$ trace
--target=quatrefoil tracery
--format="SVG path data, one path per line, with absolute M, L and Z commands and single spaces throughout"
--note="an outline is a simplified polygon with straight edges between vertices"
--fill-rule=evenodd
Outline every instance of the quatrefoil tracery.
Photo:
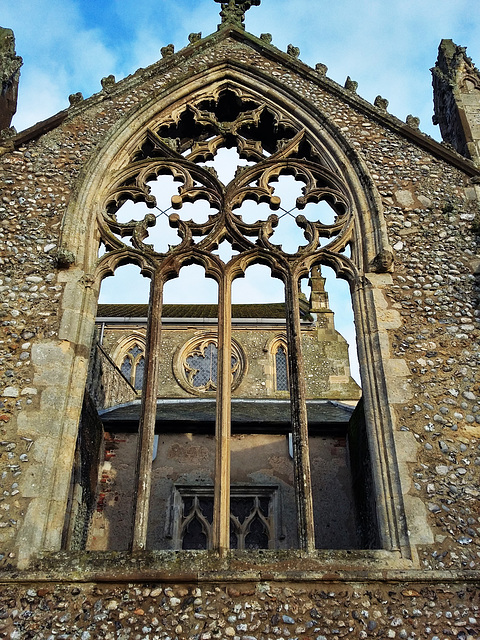
M 264 105 L 257 105 L 251 100 L 242 99 L 232 91 L 228 90 L 209 100 L 173 113 L 157 130 L 167 137 L 148 129 L 141 147 L 130 164 L 118 173 L 99 221 L 102 239 L 108 252 L 132 250 L 122 239 L 130 236 L 133 249 L 155 261 L 170 255 L 179 257 L 184 252 L 191 253 L 192 248 L 210 254 L 226 239 L 238 253 L 257 251 L 278 256 L 287 260 L 320 252 L 337 253 L 343 251 L 352 238 L 353 218 L 347 189 L 340 177 L 323 165 L 304 131 L 295 132 L 292 123 Z M 336 214 L 333 224 L 309 220 L 302 213 L 295 217 L 296 224 L 303 232 L 306 242 L 292 255 L 270 240 L 280 218 L 275 212 L 265 218 L 249 224 L 242 219 L 241 208 L 247 200 L 267 204 L 272 211 L 278 211 L 283 202 L 275 193 L 275 183 L 286 174 L 303 184 L 302 195 L 296 198 L 296 209 L 301 211 L 310 203 L 327 202 Z M 200 223 L 183 219 L 180 213 L 169 214 L 169 225 L 177 230 L 179 242 L 164 253 L 159 253 L 148 243 L 149 229 L 156 224 L 156 199 L 150 192 L 149 183 L 162 175 L 169 175 L 179 184 L 178 193 L 171 198 L 171 208 L 179 212 L 184 204 L 206 199 L 213 212 L 206 222 Z M 220 148 L 235 146 L 240 157 L 256 164 L 239 167 L 233 179 L 225 186 L 218 178 L 215 171 L 201 163 L 213 159 Z M 116 213 L 127 200 L 143 203 L 153 210 L 140 220 L 118 222 Z M 322 246 L 321 238 L 330 240 Z

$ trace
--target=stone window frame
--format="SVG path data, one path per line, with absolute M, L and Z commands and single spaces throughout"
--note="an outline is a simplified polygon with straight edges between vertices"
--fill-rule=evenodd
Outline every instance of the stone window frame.
M 166 537 L 172 540 L 172 545 L 175 550 L 182 550 L 184 528 L 193 514 L 191 512 L 186 518 L 183 512 L 183 501 L 185 497 L 199 498 L 203 497 L 214 498 L 214 485 L 195 485 L 179 483 L 175 483 L 172 490 L 165 529 Z M 267 517 L 263 518 L 269 541 L 267 549 L 277 549 L 277 540 L 282 540 L 282 520 L 280 492 L 280 485 L 234 484 L 231 488 L 231 497 L 251 497 L 256 498 L 267 497 L 269 501 L 269 512 Z M 203 518 L 203 528 L 207 538 L 206 550 L 211 550 L 213 546 L 213 523 L 209 523 Z M 245 547 L 241 545 L 237 548 L 241 550 Z M 248 528 L 243 532 L 246 536 Z
M 62 442 L 65 473 L 54 473 L 44 493 L 32 500 L 32 510 L 45 509 L 45 524 L 34 537 L 26 519 L 24 530 L 25 547 L 21 561 L 37 551 L 60 549 L 60 534 L 66 502 L 65 486 L 74 453 L 74 445 L 81 405 L 82 381 L 86 379 L 87 361 L 79 353 L 89 348 L 94 324 L 100 282 L 107 275 L 111 275 L 124 256 L 119 254 L 117 262 L 97 266 L 99 231 L 84 237 L 84 212 L 88 212 L 90 229 L 97 229 L 95 221 L 101 214 L 101 195 L 109 191 L 112 172 L 121 167 L 147 130 L 158 122 L 160 114 L 203 93 L 217 92 L 224 86 L 234 86 L 264 100 L 291 114 L 307 130 L 347 184 L 356 210 L 352 254 L 356 275 L 345 273 L 337 262 L 331 262 L 338 275 L 349 281 L 357 327 L 357 345 L 360 357 L 367 426 L 381 539 L 382 561 L 390 566 L 410 566 L 415 559 L 409 538 L 400 474 L 408 470 L 405 459 L 396 456 L 398 435 L 394 432 L 396 421 L 393 405 L 409 398 L 408 372 L 402 361 L 392 361 L 388 347 L 388 330 L 400 325 L 400 318 L 385 316 L 386 300 L 383 290 L 391 284 L 391 255 L 381 201 L 366 164 L 336 126 L 324 116 L 319 107 L 258 69 L 248 69 L 232 61 L 228 66 L 213 63 L 200 74 L 177 78 L 177 84 L 146 98 L 141 108 L 128 113 L 105 138 L 84 170 L 74 199 L 70 202 L 65 216 L 60 249 L 74 255 L 75 261 L 59 276 L 65 287 L 59 337 L 73 346 L 69 354 L 70 369 L 62 385 L 56 385 L 56 393 L 62 409 L 59 415 L 57 442 Z M 145 274 L 152 273 L 151 268 L 136 255 L 134 259 Z M 51 358 L 56 352 L 54 346 L 46 348 Z M 424 525 L 417 522 L 417 532 Z M 79 393 L 68 393 L 78 388 Z M 65 438 L 71 443 L 67 448 Z M 64 349 L 58 355 L 64 357 Z
M 203 386 L 198 387 L 191 383 L 191 377 L 188 373 L 188 368 L 187 359 L 192 352 L 202 346 L 203 343 L 211 342 L 215 344 L 218 350 L 218 332 L 210 331 L 206 332 L 196 332 L 195 336 L 191 338 L 178 348 L 173 358 L 173 371 L 176 379 L 179 385 L 190 394 L 199 396 L 214 397 L 216 394 L 216 386 L 212 385 L 207 388 Z M 232 368 L 232 374 L 231 387 L 232 391 L 238 388 L 245 376 L 247 370 L 248 364 L 244 349 L 238 341 L 231 338 L 232 352 L 236 359 L 235 372 Z
M 268 342 L 265 348 L 268 354 L 270 375 L 267 374 L 267 385 L 270 391 L 274 396 L 281 397 L 289 397 L 288 382 L 288 353 L 287 336 L 285 332 L 276 336 Z M 286 355 L 287 379 L 287 389 L 277 389 L 277 364 L 276 355 L 279 348 L 283 348 Z
M 135 341 L 135 343 L 125 354 L 120 365 L 120 371 L 125 375 L 123 367 L 126 359 L 128 359 L 131 368 L 130 373 L 130 382 L 137 392 L 142 390 L 143 382 L 139 385 L 138 374 L 138 368 L 141 362 L 145 363 L 145 351 L 141 349 L 139 345 Z M 136 347 L 140 352 L 136 355 L 132 353 Z M 142 375 L 142 382 L 143 380 L 143 373 Z
M 132 362 L 132 367 L 131 378 L 128 380 L 138 393 L 141 393 L 142 389 L 140 387 L 138 390 L 135 384 L 136 378 L 136 368 L 140 359 L 145 358 L 146 350 L 146 339 L 145 334 L 135 331 L 119 341 L 112 353 L 112 359 L 120 371 L 125 358 L 129 356 L 130 351 L 136 346 L 142 350 L 142 354 L 139 354 Z
M 205 268 L 206 275 L 216 280 L 218 287 L 218 367 L 216 426 L 215 500 L 212 548 L 222 555 L 229 550 L 230 503 L 231 365 L 231 291 L 233 280 L 243 276 L 250 264 L 265 263 L 285 285 L 287 349 L 289 361 L 289 384 L 299 548 L 308 554 L 315 551 L 315 542 L 311 471 L 308 450 L 308 428 L 305 377 L 301 340 L 299 282 L 315 265 L 332 266 L 339 276 L 359 285 L 359 274 L 355 262 L 361 244 L 354 239 L 356 203 L 342 175 L 333 166 L 334 161 L 290 115 L 263 98 L 258 100 L 253 93 L 228 84 L 220 89 L 200 94 L 186 105 L 182 103 L 159 115 L 140 138 L 134 137 L 121 167 L 110 172 L 108 189 L 104 194 L 98 217 L 99 231 L 106 250 L 100 262 L 104 273 L 114 272 L 118 263 L 137 262 L 151 279 L 150 309 L 147 333 L 147 364 L 140 422 L 136 490 L 134 500 L 133 550 L 146 550 L 151 481 L 150 466 L 156 422 L 156 408 L 161 346 L 161 315 L 164 284 L 178 275 L 182 266 L 195 262 Z M 297 215 L 296 224 L 303 229 L 307 244 L 292 255 L 268 241 L 279 219 L 274 213 L 266 220 L 247 225 L 234 211 L 247 199 L 268 203 L 272 211 L 282 204 L 270 185 L 283 173 L 293 175 L 305 185 L 295 204 L 301 211 L 307 203 L 325 200 L 337 214 L 332 223 L 311 222 L 303 215 Z M 142 221 L 118 222 L 116 213 L 127 200 L 142 201 L 152 209 L 156 202 L 146 183 L 164 173 L 168 173 L 184 184 L 170 201 L 174 210 L 182 209 L 183 203 L 205 198 L 216 211 L 204 224 L 184 220 L 176 213 L 169 215 L 170 226 L 177 228 L 180 242 L 165 253 L 156 253 L 151 245 L 144 244 L 150 226 L 155 225 L 155 215 L 147 214 Z M 239 171 L 225 187 L 211 171 L 199 164 L 214 156 L 219 148 L 231 145 L 230 139 L 235 139 L 240 156 L 255 162 Z M 225 238 L 237 252 L 226 265 L 214 252 Z M 226 131 L 218 122 L 225 100 L 231 103 L 225 113 L 238 112 Z M 132 252 L 122 239 L 131 236 Z M 351 245 L 352 260 L 342 252 Z M 267 127 L 271 118 L 276 122 L 271 131 Z M 197 243 L 193 239 L 198 236 L 203 239 Z M 329 238 L 324 245 L 319 238 Z M 255 245 L 249 237 L 257 237 Z

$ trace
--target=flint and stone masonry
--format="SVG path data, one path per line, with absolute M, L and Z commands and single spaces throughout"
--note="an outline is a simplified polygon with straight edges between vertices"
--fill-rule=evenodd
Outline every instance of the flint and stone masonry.
M 480 576 L 480 441 L 479 320 L 480 74 L 462 48 L 443 40 L 433 72 L 435 115 L 446 143 L 438 143 L 422 133 L 415 118 L 406 123 L 329 79 L 322 64 L 311 70 L 292 48 L 287 54 L 243 29 L 244 12 L 259 2 L 223 2 L 219 30 L 206 38 L 194 33 L 186 47 L 120 81 L 105 79 L 100 92 L 84 100 L 73 96 L 70 108 L 20 133 L 8 129 L 15 109 L 20 63 L 10 30 L 1 30 L 0 73 L 2 81 L 0 164 L 3 185 L 0 200 L 0 566 L 0 638 L 93 638 L 176 638 L 264 640 L 275 638 L 413 638 L 474 640 L 480 636 L 478 584 Z M 301 350 L 293 312 L 287 318 L 289 349 L 300 358 L 293 363 L 291 386 L 298 513 L 303 519 L 300 549 L 227 550 L 224 525 L 230 517 L 219 497 L 218 544 L 208 551 L 156 551 L 143 547 L 141 512 L 133 551 L 95 551 L 67 548 L 71 481 L 93 340 L 100 282 L 123 261 L 135 262 L 157 284 L 178 272 L 180 264 L 145 249 L 149 223 L 119 226 L 114 215 L 126 198 L 152 204 L 137 167 L 182 167 L 184 181 L 174 205 L 180 209 L 191 170 L 182 147 L 199 135 L 190 153 L 215 154 L 218 147 L 246 141 L 245 156 L 304 176 L 305 199 L 334 192 L 339 222 L 326 249 L 316 244 L 320 228 L 302 220 L 307 249 L 290 258 L 270 246 L 265 222 L 247 252 L 247 226 L 233 236 L 234 210 L 224 213 L 230 241 L 246 256 L 260 256 L 286 283 L 288 309 L 298 308 L 297 281 L 319 263 L 327 264 L 350 283 L 363 389 L 365 441 L 379 536 L 367 549 L 312 549 L 302 405 Z M 139 437 L 145 444 L 137 479 L 141 505 L 148 501 L 149 425 Z M 228 375 L 224 368 L 220 397 L 221 452 L 228 451 Z M 93 488 L 105 446 L 102 432 L 92 435 L 89 461 Z M 228 297 L 229 275 L 210 255 L 216 236 L 201 257 Z M 222 302 L 220 353 L 229 342 L 228 302 Z M 197 177 L 213 202 L 220 187 L 206 171 Z M 257 174 L 257 195 L 273 209 L 279 204 Z M 192 226 L 170 217 L 182 238 L 192 238 Z M 193 240 L 180 259 L 200 256 Z M 155 339 L 150 336 L 146 350 L 155 361 Z M 224 487 L 227 470 L 221 458 L 218 469 Z M 204 238 L 221 228 L 199 230 Z M 99 242 L 107 249 L 99 258 Z

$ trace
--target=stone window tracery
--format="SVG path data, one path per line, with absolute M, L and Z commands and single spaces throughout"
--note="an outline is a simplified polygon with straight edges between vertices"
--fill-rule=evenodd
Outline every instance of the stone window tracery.
M 265 486 L 231 486 L 230 521 L 230 548 L 239 550 L 275 548 L 279 515 L 277 503 L 278 486 L 263 485 Z M 175 549 L 193 550 L 212 549 L 213 543 L 214 487 L 176 485 L 174 492 L 170 520 L 170 533 Z
M 217 369 L 218 349 L 216 343 L 210 342 L 207 345 L 203 344 L 200 349 L 191 353 L 186 359 L 185 367 L 188 380 L 195 388 L 203 388 L 206 390 L 213 390 L 216 388 L 217 374 Z
M 218 336 L 214 333 L 206 333 L 189 340 L 181 349 L 174 362 L 174 370 L 178 381 L 184 389 L 198 395 L 209 392 L 215 392 L 217 388 L 218 370 Z M 244 374 L 246 362 L 243 350 L 236 341 L 232 339 L 231 348 L 231 386 L 233 390 L 239 385 Z
M 141 391 L 143 384 L 143 380 L 145 368 L 145 364 L 144 349 L 137 344 L 133 345 L 124 356 L 120 366 L 120 369 L 122 373 L 137 391 Z
M 155 428 L 161 335 L 161 314 L 164 283 L 177 276 L 182 266 L 195 263 L 204 267 L 207 276 L 217 281 L 219 293 L 217 341 L 187 356 L 180 368 L 187 385 L 192 389 L 216 390 L 217 403 L 216 422 L 217 449 L 212 530 L 212 548 L 221 552 L 231 547 L 230 488 L 229 484 L 230 436 L 230 401 L 236 363 L 231 344 L 231 285 L 252 264 L 264 264 L 284 283 L 286 311 L 286 348 L 278 352 L 279 368 L 288 373 L 299 545 L 304 551 L 312 551 L 315 547 L 305 384 L 299 312 L 299 281 L 318 265 L 324 264 L 333 268 L 337 274 L 353 283 L 358 280 L 357 270 L 350 255 L 359 257 L 354 241 L 355 211 L 350 191 L 328 153 L 289 115 L 243 90 L 227 85 L 174 107 L 145 130 L 142 141 L 130 149 L 130 160 L 112 176 L 111 187 L 98 223 L 105 252 L 100 261 L 100 270 L 106 274 L 128 261 L 136 263 L 152 280 L 145 366 L 145 391 L 140 428 L 133 549 L 145 549 L 151 483 L 150 468 Z M 239 158 L 250 164 L 239 167 L 228 184 L 222 184 L 213 167 L 205 166 L 223 148 L 236 148 Z M 171 176 L 178 184 L 178 193 L 172 196 L 170 209 L 159 209 L 148 183 L 163 175 Z M 161 252 L 148 242 L 149 234 L 160 218 L 168 215 L 169 226 L 177 232 L 176 244 Z M 298 248 L 287 252 L 276 240 L 275 232 L 283 215 L 291 218 L 302 236 Z M 282 176 L 291 176 L 300 191 L 293 208 L 285 209 L 276 191 L 276 184 Z M 183 204 L 207 201 L 212 212 L 203 223 L 181 216 Z M 144 204 L 152 211 L 139 218 L 120 223 L 116 215 L 127 201 Z M 242 216 L 242 208 L 247 201 L 267 205 L 273 213 L 251 222 Z M 225 263 L 216 252 L 223 242 L 232 247 L 231 257 Z M 311 206 L 328 204 L 328 216 L 322 206 Z

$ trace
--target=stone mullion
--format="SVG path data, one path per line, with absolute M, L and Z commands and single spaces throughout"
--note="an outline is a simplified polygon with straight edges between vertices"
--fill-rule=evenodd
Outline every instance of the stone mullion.
M 289 270 L 286 282 L 286 323 L 288 346 L 289 378 L 289 385 L 291 409 L 291 425 L 293 437 L 294 474 L 299 544 L 300 549 L 311 553 L 315 548 L 315 539 L 313 513 L 313 505 L 310 467 L 306 397 L 305 373 L 301 343 L 301 330 L 299 309 L 298 278 Z
M 231 384 L 232 380 L 231 371 L 231 278 L 224 273 L 219 283 L 218 326 L 218 359 L 217 382 L 216 419 L 216 449 L 214 503 L 213 538 L 213 549 L 222 554 L 229 549 L 230 543 L 230 449 L 231 427 Z
M 144 550 L 146 547 L 149 507 L 151 488 L 151 473 L 153 454 L 156 419 L 161 338 L 161 324 L 163 297 L 163 278 L 157 268 L 151 283 L 151 287 L 145 360 L 146 359 L 143 384 L 141 414 L 139 428 L 139 440 L 137 449 L 136 486 L 134 497 L 134 526 L 132 546 L 132 550 Z

